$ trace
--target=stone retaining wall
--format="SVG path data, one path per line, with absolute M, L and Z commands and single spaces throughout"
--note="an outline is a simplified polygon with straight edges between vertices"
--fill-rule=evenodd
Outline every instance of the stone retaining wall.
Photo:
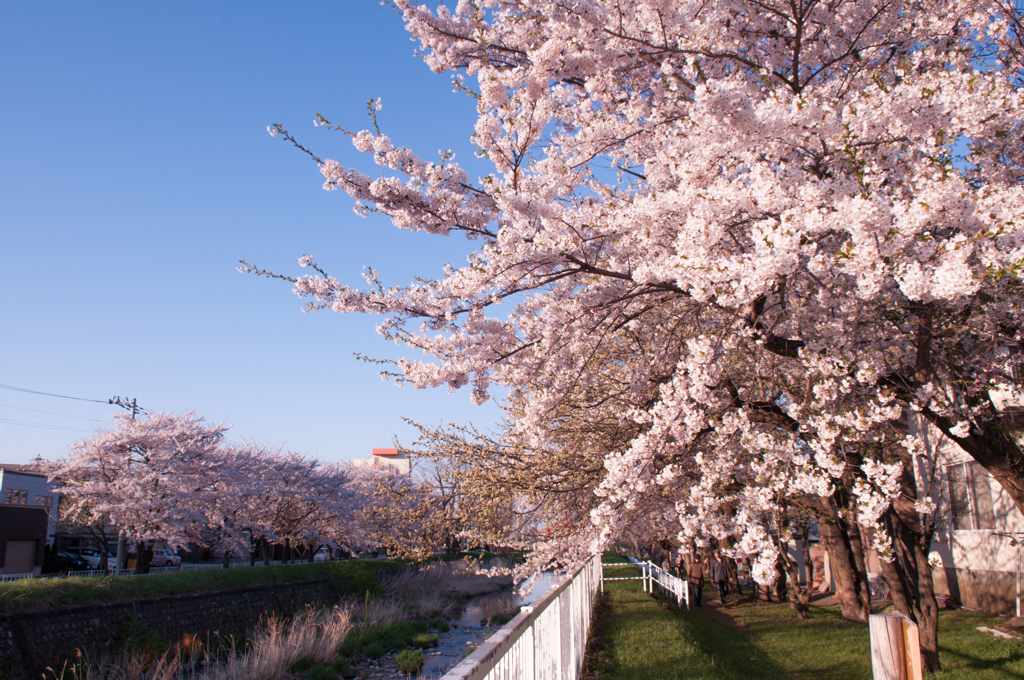
M 244 638 L 266 614 L 291 615 L 309 604 L 325 604 L 338 598 L 337 589 L 328 586 L 328 579 L 313 580 L 162 597 L 142 600 L 84 605 L 45 610 L 0 614 L 0 679 L 38 678 L 45 667 L 59 668 L 79 650 L 94 658 L 128 645 L 131 640 L 144 644 L 161 643 L 170 644 L 192 635 L 204 638 L 209 634 Z

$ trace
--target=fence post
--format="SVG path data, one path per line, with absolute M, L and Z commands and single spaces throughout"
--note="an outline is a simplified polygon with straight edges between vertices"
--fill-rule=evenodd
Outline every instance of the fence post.
M 873 676 L 874 680 L 922 680 L 922 666 L 920 654 L 918 625 L 903 615 L 869 615 L 869 626 Z

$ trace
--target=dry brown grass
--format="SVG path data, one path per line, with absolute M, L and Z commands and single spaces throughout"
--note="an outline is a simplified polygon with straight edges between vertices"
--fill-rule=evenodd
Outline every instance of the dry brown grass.
M 250 645 L 241 652 L 232 649 L 218 658 L 203 652 L 201 645 L 191 644 L 182 646 L 156 659 L 147 654 L 125 652 L 119 657 L 100 664 L 86 662 L 66 669 L 62 677 L 77 680 L 276 680 L 287 676 L 289 667 L 298 659 L 309 656 L 316 664 L 328 664 L 335 660 L 339 648 L 352 627 L 350 609 L 337 607 L 329 610 L 308 610 L 287 623 L 270 618 L 257 630 Z
M 68 680 L 277 680 L 288 677 L 288 668 L 298 659 L 308 655 L 316 664 L 329 664 L 335 660 L 340 646 L 353 626 L 376 628 L 415 618 L 429 619 L 453 617 L 458 609 L 461 597 L 480 586 L 487 578 L 476 573 L 482 568 L 498 565 L 459 560 L 451 563 L 434 563 L 418 568 L 406 568 L 383 577 L 381 583 L 387 595 L 383 597 L 350 600 L 330 610 L 308 610 L 287 623 L 277 619 L 267 619 L 253 635 L 251 643 L 243 650 L 230 649 L 225 653 L 214 655 L 193 639 L 178 645 L 170 652 L 158 658 L 146 653 L 125 653 L 101 663 L 84 662 L 66 669 L 62 676 Z
M 362 602 L 349 604 L 354 608 L 354 618 L 366 627 L 376 627 L 413 618 L 431 619 L 452 617 L 458 608 L 458 599 L 451 591 L 452 584 L 471 573 L 467 564 L 453 563 L 453 565 L 442 565 L 432 564 L 425 567 L 404 569 L 383 577 L 381 583 L 387 595 L 382 598 L 375 598 Z

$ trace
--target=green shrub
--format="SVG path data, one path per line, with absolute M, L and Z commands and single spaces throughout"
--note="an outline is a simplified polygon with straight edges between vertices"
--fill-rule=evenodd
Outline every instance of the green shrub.
M 397 651 L 401 650 L 413 645 L 412 640 L 416 635 L 426 633 L 428 626 L 426 622 L 417 620 L 398 622 L 377 630 L 382 642 L 386 648 Z
M 435 634 L 421 633 L 412 637 L 411 642 L 411 646 L 421 648 L 434 647 L 438 645 L 439 640 L 439 636 Z
M 308 680 L 337 680 L 338 673 L 331 666 L 318 666 L 311 669 L 308 674 Z
M 424 658 L 422 654 L 416 651 L 410 649 L 406 649 L 397 655 L 395 660 L 397 666 L 400 671 L 408 673 L 418 673 L 424 663 Z
M 386 648 L 394 650 L 400 650 L 410 646 L 411 639 L 413 635 L 412 631 L 403 628 L 389 627 L 384 632 L 381 638 L 382 643 Z
M 428 626 L 427 622 L 414 620 L 394 623 L 383 627 L 368 629 L 359 629 L 351 631 L 339 649 L 339 654 L 344 657 L 350 657 L 356 654 L 362 654 L 371 658 L 376 658 L 383 654 L 385 650 L 399 651 L 411 646 L 426 646 L 413 640 L 420 636 L 425 636 L 434 640 L 432 644 L 436 645 L 437 635 L 427 635 Z
M 333 662 L 332 667 L 335 672 L 345 678 L 352 678 L 356 677 L 356 673 L 353 670 L 348 660 L 344 657 L 340 657 Z
M 447 632 L 450 628 L 449 624 L 442 619 L 436 619 L 429 622 L 428 625 L 429 628 L 437 630 L 442 633 Z
M 294 672 L 305 671 L 313 667 L 315 662 L 312 656 L 308 655 L 303 655 L 291 663 L 288 668 L 289 672 Z

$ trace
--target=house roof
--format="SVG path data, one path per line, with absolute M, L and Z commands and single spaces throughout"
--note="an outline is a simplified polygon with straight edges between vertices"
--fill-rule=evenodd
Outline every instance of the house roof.
M 25 474 L 37 476 L 46 477 L 47 475 L 39 471 L 37 467 L 33 464 L 22 464 L 0 463 L 0 471 L 7 471 L 21 474 Z

